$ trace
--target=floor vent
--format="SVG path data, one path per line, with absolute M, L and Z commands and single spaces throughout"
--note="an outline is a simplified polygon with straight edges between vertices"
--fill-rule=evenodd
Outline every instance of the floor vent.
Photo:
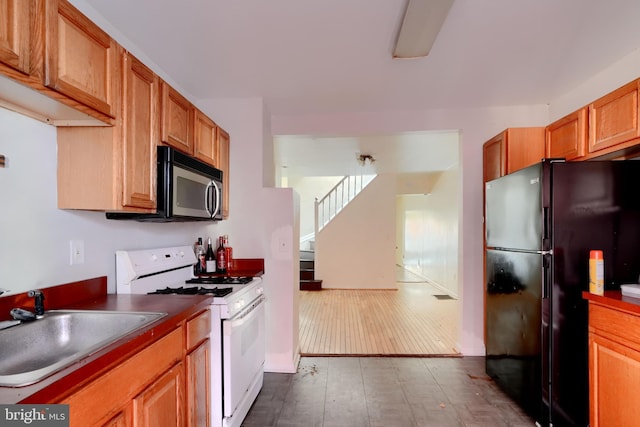
M 436 298 L 440 300 L 450 300 L 455 299 L 449 295 L 432 295 Z

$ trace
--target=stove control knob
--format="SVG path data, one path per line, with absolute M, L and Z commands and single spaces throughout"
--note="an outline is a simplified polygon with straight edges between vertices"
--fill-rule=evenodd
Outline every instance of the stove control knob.
M 151 256 L 151 260 L 154 262 L 156 262 L 158 258 L 157 255 L 153 254 Z
M 256 289 L 256 293 L 259 294 L 263 294 L 264 290 L 263 291 L 263 287 L 257 287 Z
M 244 300 L 238 300 L 237 302 L 236 300 L 235 307 L 236 309 L 240 309 L 243 305 L 244 307 Z

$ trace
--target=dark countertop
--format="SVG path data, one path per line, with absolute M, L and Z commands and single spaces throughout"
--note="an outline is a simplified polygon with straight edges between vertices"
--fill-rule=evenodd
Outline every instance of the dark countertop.
M 263 275 L 264 271 L 264 259 L 258 258 L 241 258 L 237 259 L 232 259 L 231 266 L 226 273 L 209 273 L 201 274 L 197 277 L 258 277 Z
M 635 315 L 640 315 L 640 298 L 636 298 L 622 295 L 621 291 L 617 290 L 615 291 L 605 291 L 603 296 L 596 295 L 589 292 L 583 291 L 583 298 L 590 302 L 628 312 Z
M 52 399 L 71 392 L 115 366 L 172 331 L 187 319 L 209 307 L 212 301 L 212 296 L 188 295 L 112 295 L 106 293 L 106 276 L 59 286 L 41 289 L 45 297 L 45 309 L 80 309 L 167 312 L 166 316 L 120 339 L 37 383 L 23 387 L 0 387 L 0 404 L 16 403 L 49 403 Z M 10 309 L 16 307 L 31 308 L 34 304 L 25 294 L 16 295 L 0 298 L 0 320 L 6 320 Z

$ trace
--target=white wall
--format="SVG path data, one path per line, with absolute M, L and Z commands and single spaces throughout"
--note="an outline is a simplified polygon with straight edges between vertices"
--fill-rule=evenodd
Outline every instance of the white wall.
M 316 236 L 315 278 L 323 280 L 322 288 L 355 289 L 396 289 L 395 257 L 396 233 L 395 229 L 396 203 L 396 174 L 380 174 L 344 209 L 324 228 Z
M 167 224 L 156 224 L 107 220 L 103 212 L 67 211 L 57 209 L 56 167 L 57 163 L 56 128 L 4 109 L 0 108 L 0 153 L 7 157 L 7 167 L 0 170 L 0 270 L 0 287 L 19 292 L 102 276 L 107 276 L 109 291 L 115 292 L 115 269 L 114 252 L 119 249 L 139 249 L 175 245 L 192 245 L 197 236 L 218 235 L 220 227 L 214 224 L 207 229 L 199 223 Z M 69 242 L 71 240 L 84 240 L 85 252 L 85 264 L 69 266 Z
M 399 242 L 404 242 L 404 265 L 411 271 L 427 279 L 452 296 L 458 296 L 458 215 L 459 169 L 455 167 L 442 173 L 428 195 L 407 195 L 398 197 L 398 213 L 402 218 L 404 234 Z
M 252 98 L 248 99 L 223 99 L 201 101 L 198 106 L 230 134 L 230 167 L 231 171 L 230 192 L 230 219 L 221 223 L 219 227 L 229 235 L 236 256 L 265 258 L 265 273 L 263 277 L 264 292 L 267 299 L 266 327 L 267 331 L 267 349 L 265 369 L 271 372 L 296 372 L 298 355 L 298 253 L 299 237 L 297 226 L 299 219 L 299 201 L 292 189 L 265 188 L 265 185 L 273 185 L 275 178 L 273 158 L 273 140 L 270 133 L 270 119 L 261 99 Z

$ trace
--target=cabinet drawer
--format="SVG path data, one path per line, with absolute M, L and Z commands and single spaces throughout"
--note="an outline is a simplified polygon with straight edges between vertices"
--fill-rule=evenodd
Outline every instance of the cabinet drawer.
M 590 302 L 589 307 L 589 327 L 590 331 L 610 338 L 629 345 L 635 344 L 636 346 L 640 346 L 640 316 L 608 308 Z
M 208 338 L 211 330 L 211 314 L 210 310 L 206 310 L 196 317 L 189 320 L 186 326 L 186 339 L 187 343 L 186 347 L 188 351 L 195 347 L 201 342 Z
M 183 339 L 181 327 L 138 353 L 59 403 L 70 404 L 70 426 L 77 426 L 95 425 L 99 420 L 107 420 L 116 414 L 142 390 L 164 372 L 181 360 Z

